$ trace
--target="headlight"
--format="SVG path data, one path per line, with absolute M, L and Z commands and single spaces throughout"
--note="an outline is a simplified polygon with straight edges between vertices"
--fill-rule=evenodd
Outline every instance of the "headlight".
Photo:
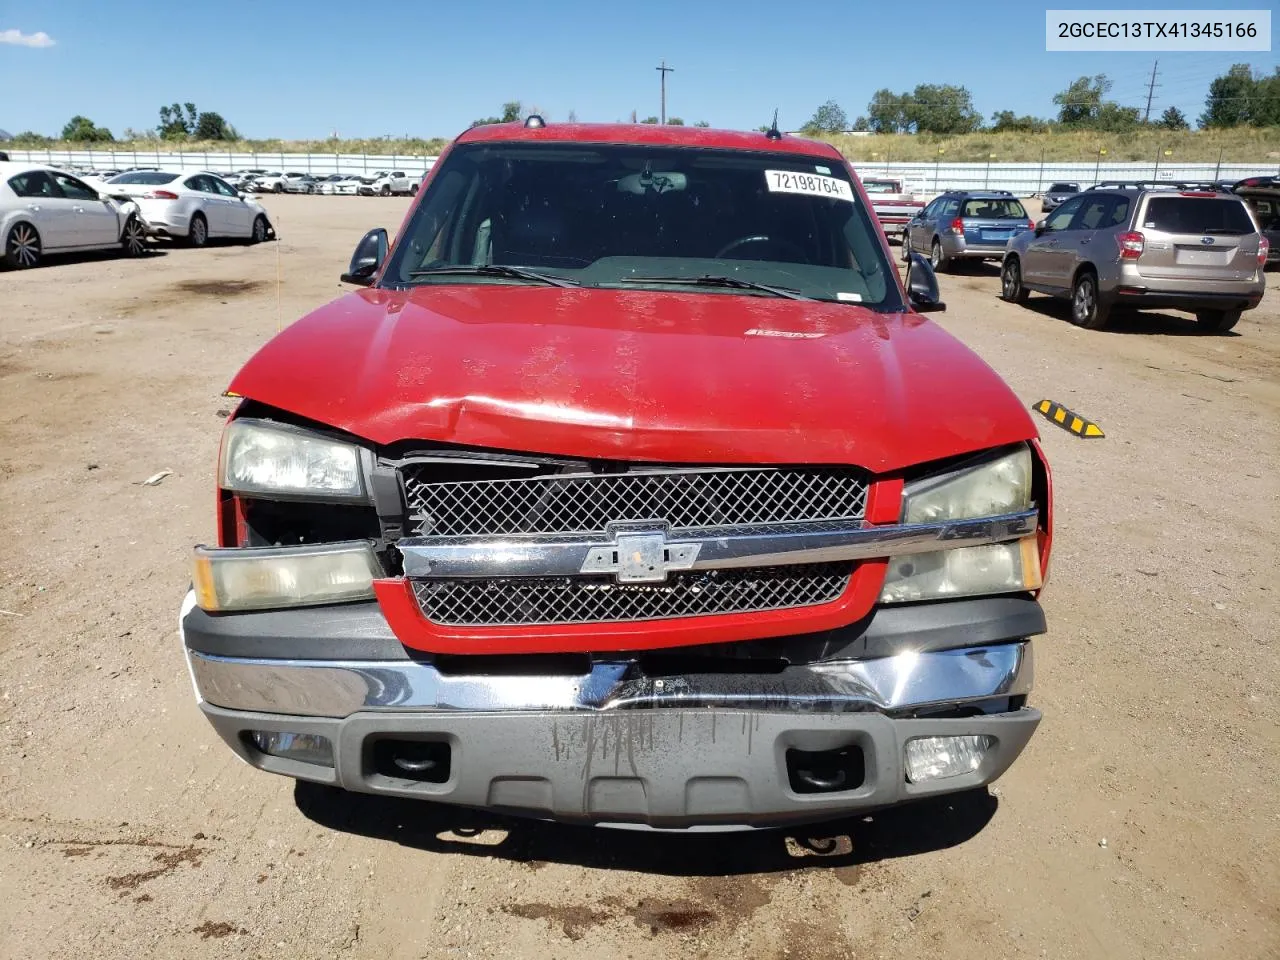
M 880 602 L 890 603 L 1035 590 L 1042 586 L 1038 539 L 1034 535 L 1010 542 L 958 548 L 890 558 Z M 1032 464 L 1030 451 L 1026 446 L 996 459 L 973 467 L 909 483 L 904 492 L 903 522 L 908 524 L 970 519 L 1021 512 L 1031 508 Z
M 372 581 L 383 574 L 368 542 L 354 542 L 285 548 L 195 548 L 193 582 L 198 605 L 209 613 L 337 603 L 373 598 Z
M 342 499 L 366 499 L 359 447 L 313 434 L 251 420 L 236 420 L 229 425 L 223 441 L 219 483 L 224 489 L 247 494 L 280 494 Z
M 1023 511 L 1031 506 L 1031 451 L 1024 446 L 989 463 L 934 477 L 930 477 L 908 484 L 904 492 L 903 523 L 925 523 L 946 520 L 979 518 Z

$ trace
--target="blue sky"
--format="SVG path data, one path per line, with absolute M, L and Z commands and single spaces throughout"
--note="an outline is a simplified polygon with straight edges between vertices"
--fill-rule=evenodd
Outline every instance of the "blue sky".
M 668 79 L 668 115 L 730 128 L 756 128 L 778 107 L 783 128 L 796 129 L 829 97 L 841 102 L 852 121 L 879 86 L 901 91 L 923 82 L 965 84 L 984 118 L 999 108 L 1049 117 L 1052 96 L 1076 76 L 1104 72 L 1113 80 L 1112 99 L 1141 107 L 1155 53 L 1047 53 L 1044 49 L 1044 6 L 1022 2 L 960 3 L 950 1 L 803 4 L 749 0 L 647 0 L 625 3 L 590 0 L 490 0 L 484 3 L 415 4 L 409 0 L 373 4 L 316 0 L 306 2 L 184 4 L 122 0 L 0 1 L 0 129 L 56 134 L 73 114 L 83 114 L 116 132 L 155 126 L 159 105 L 182 100 L 219 112 L 247 137 L 286 137 L 451 136 L 512 98 L 539 105 L 550 119 L 621 120 L 658 113 L 660 58 L 677 69 Z M 1273 53 L 1162 53 L 1153 115 L 1174 104 L 1192 119 L 1200 113 L 1209 81 L 1236 61 L 1269 71 L 1280 61 Z M 29 46 L 1 41 L 14 29 L 24 37 L 44 32 L 53 44 Z M 1207 6 L 1164 1 L 1162 8 Z M 1266 8 L 1266 3 L 1237 2 L 1234 6 Z

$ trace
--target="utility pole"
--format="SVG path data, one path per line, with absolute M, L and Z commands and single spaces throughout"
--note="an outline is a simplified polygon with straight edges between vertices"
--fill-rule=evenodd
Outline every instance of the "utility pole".
M 1149 83 L 1148 96 L 1143 121 L 1148 123 L 1150 114 L 1154 90 L 1157 85 L 1156 80 L 1158 64 L 1158 58 L 1153 64 L 1151 79 Z
M 666 75 L 669 72 L 674 72 L 674 68 L 667 67 L 663 58 L 660 66 L 654 69 L 659 70 L 661 77 L 661 96 L 660 123 L 666 125 L 666 97 L 665 93 Z

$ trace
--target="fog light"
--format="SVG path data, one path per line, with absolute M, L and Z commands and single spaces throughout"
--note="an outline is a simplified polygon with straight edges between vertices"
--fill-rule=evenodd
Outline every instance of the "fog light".
M 254 747 L 265 754 L 306 763 L 330 767 L 334 766 L 333 753 L 331 741 L 326 737 L 318 735 L 283 731 L 266 731 L 256 730 L 248 732 L 247 738 Z
M 976 771 L 987 753 L 995 744 L 995 738 L 988 735 L 963 735 L 914 738 L 906 743 L 906 770 L 908 780 L 915 783 L 958 776 Z

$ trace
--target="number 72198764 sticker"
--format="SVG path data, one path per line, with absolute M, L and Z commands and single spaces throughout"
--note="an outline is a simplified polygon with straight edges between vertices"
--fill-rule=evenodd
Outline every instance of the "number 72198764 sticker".
M 767 188 L 771 192 L 778 192 L 827 197 L 853 202 L 854 196 L 849 182 L 839 178 L 825 175 L 773 170 L 766 170 L 765 175 Z

